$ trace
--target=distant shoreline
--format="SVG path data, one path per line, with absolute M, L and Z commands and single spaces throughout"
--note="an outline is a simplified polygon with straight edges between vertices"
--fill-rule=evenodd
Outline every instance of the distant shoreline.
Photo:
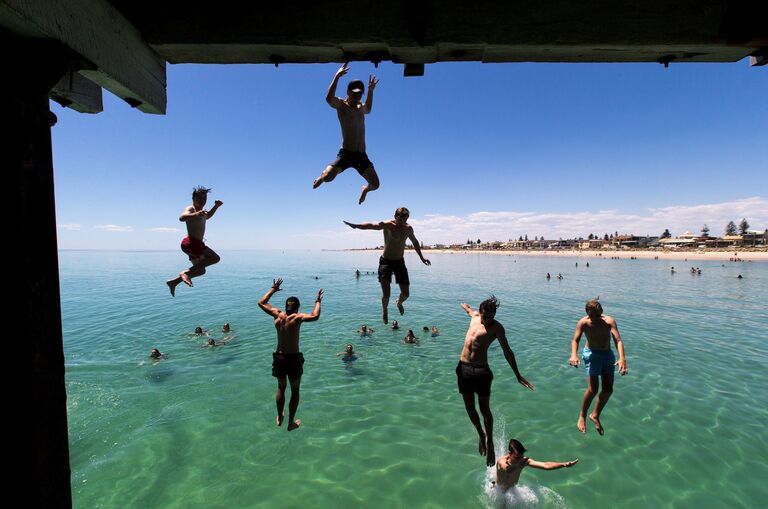
M 627 251 L 623 250 L 555 250 L 551 251 L 539 250 L 487 250 L 473 249 L 463 250 L 441 249 L 424 249 L 423 253 L 426 257 L 434 253 L 457 254 L 473 254 L 519 256 L 563 257 L 609 259 L 613 258 L 624 259 L 660 259 L 669 260 L 728 261 L 732 258 L 737 258 L 744 261 L 768 262 L 768 250 L 747 250 L 735 249 L 727 251 L 711 251 L 707 250 L 695 251 L 670 251 L 636 250 Z M 381 249 L 347 249 L 342 251 L 381 251 Z

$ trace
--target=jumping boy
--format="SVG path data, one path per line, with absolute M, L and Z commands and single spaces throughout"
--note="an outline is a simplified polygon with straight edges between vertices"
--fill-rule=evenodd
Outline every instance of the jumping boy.
M 288 432 L 300 427 L 301 421 L 295 418 L 300 398 L 300 386 L 303 369 L 304 359 L 299 347 L 301 323 L 319 320 L 323 290 L 318 291 L 312 314 L 298 313 L 300 303 L 298 298 L 290 297 L 286 300 L 285 312 L 269 304 L 269 300 L 273 294 L 281 290 L 282 278 L 275 279 L 271 288 L 258 302 L 260 308 L 275 319 L 274 324 L 277 331 L 277 345 L 276 350 L 273 354 L 272 375 L 279 381 L 276 395 L 277 417 L 276 422 L 277 426 L 281 426 L 284 419 L 285 394 L 287 385 L 286 377 L 290 382 L 291 394 L 289 405 L 289 417 Z
M 588 386 L 584 394 L 577 426 L 580 432 L 586 433 L 586 416 L 594 396 L 598 394 L 597 402 L 593 413 L 589 417 L 599 435 L 604 435 L 604 429 L 600 420 L 600 415 L 613 392 L 614 370 L 617 365 L 622 376 L 627 373 L 627 368 L 623 343 L 619 333 L 615 319 L 607 315 L 603 315 L 603 309 L 597 298 L 586 302 L 585 308 L 587 315 L 578 321 L 571 345 L 571 356 L 568 363 L 574 367 L 578 367 L 579 361 L 577 354 L 578 346 L 582 333 L 586 334 L 587 342 L 583 350 L 583 361 L 589 377 Z M 609 344 L 612 338 L 620 355 L 617 362 Z M 602 380 L 602 390 L 598 393 Z
M 326 101 L 332 108 L 336 109 L 342 132 L 342 145 L 335 160 L 331 162 L 313 183 L 313 188 L 317 188 L 324 182 L 331 182 L 340 173 L 350 167 L 354 167 L 367 183 L 363 188 L 359 200 L 359 204 L 363 203 L 368 192 L 378 189 L 379 185 L 379 179 L 372 163 L 366 154 L 365 137 L 365 115 L 371 112 L 373 100 L 373 93 L 378 81 L 373 75 L 369 75 L 368 93 L 365 103 L 361 104 L 362 96 L 364 92 L 364 83 L 360 80 L 353 80 L 349 82 L 347 89 L 347 99 L 334 96 L 339 79 L 347 73 L 350 67 L 345 63 L 335 74 L 327 92 Z
M 499 460 L 496 465 L 497 475 L 495 485 L 503 491 L 506 491 L 517 483 L 523 468 L 527 466 L 534 468 L 545 470 L 553 470 L 563 468 L 569 468 L 579 462 L 578 459 L 566 462 L 542 462 L 526 457 L 523 455 L 526 450 L 522 444 L 516 439 L 511 439 L 508 446 L 508 454 L 499 458 Z
M 193 204 L 185 208 L 179 220 L 186 223 L 188 235 L 181 241 L 181 250 L 187 255 L 192 263 L 190 268 L 180 273 L 179 276 L 166 282 L 173 297 L 177 285 L 183 282 L 189 286 L 193 286 L 191 279 L 206 274 L 205 268 L 220 261 L 220 256 L 204 244 L 206 221 L 212 217 L 224 202 L 216 200 L 214 206 L 210 210 L 206 210 L 207 195 L 211 190 L 204 187 L 198 187 L 193 190 L 192 196 Z

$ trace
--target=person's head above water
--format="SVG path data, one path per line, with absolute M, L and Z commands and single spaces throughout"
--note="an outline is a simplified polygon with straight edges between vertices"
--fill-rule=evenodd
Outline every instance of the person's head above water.
M 396 210 L 394 216 L 395 220 L 398 225 L 405 225 L 410 215 L 409 210 L 405 207 L 401 207 Z
M 525 453 L 526 449 L 522 444 L 522 443 L 515 439 L 511 439 L 508 445 L 508 450 L 509 454 L 515 457 L 520 457 Z
M 353 345 L 351 344 L 347 344 L 345 348 L 346 353 L 350 354 L 353 353 Z
M 200 327 L 196 327 L 195 330 L 195 334 L 203 334 L 203 329 Z
M 157 359 L 161 358 L 163 354 L 157 349 L 155 348 L 151 350 L 150 357 L 153 359 Z
M 355 104 L 359 103 L 362 98 L 365 88 L 364 83 L 360 80 L 356 79 L 349 82 L 347 87 L 347 91 L 348 103 Z
M 491 295 L 490 297 L 482 302 L 479 307 L 479 312 L 481 316 L 481 320 L 483 324 L 490 323 L 494 320 L 497 309 L 501 304 L 495 296 Z
M 298 298 L 294 296 L 290 296 L 292 297 L 287 298 L 285 304 L 285 310 L 286 314 L 290 315 L 296 313 L 300 306 L 300 302 Z
M 213 338 L 209 338 L 207 342 L 207 345 L 210 346 L 216 346 L 215 340 Z
M 193 189 L 192 196 L 193 204 L 200 208 L 204 207 L 207 202 L 207 195 L 212 189 L 202 186 L 198 186 Z
M 603 312 L 603 308 L 599 302 L 599 297 L 591 300 L 587 302 L 585 306 L 585 310 L 588 316 L 592 319 L 598 319 L 602 316 Z
M 223 332 L 229 332 L 230 330 L 230 325 L 229 323 L 225 323 L 222 328 Z

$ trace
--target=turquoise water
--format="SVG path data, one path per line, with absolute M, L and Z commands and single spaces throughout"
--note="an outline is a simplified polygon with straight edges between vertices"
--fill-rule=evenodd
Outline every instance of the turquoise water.
M 421 266 L 414 254 L 407 257 L 413 288 L 398 333 L 380 324 L 379 286 L 373 274 L 354 279 L 354 269 L 375 271 L 378 257 L 375 252 L 253 252 L 222 252 L 222 262 L 171 299 L 163 282 L 185 264 L 181 252 L 60 252 L 60 262 L 73 496 L 77 508 L 416 507 L 420 508 L 517 507 L 710 508 L 765 507 L 768 406 L 766 325 L 768 321 L 768 263 L 699 262 L 701 277 L 684 272 L 689 265 L 678 261 L 578 259 L 526 257 L 429 253 L 433 267 Z M 476 437 L 457 391 L 454 371 L 468 323 L 461 301 L 476 307 L 491 292 L 502 300 L 497 319 L 504 324 L 522 373 L 537 387 L 533 393 L 518 386 L 497 345 L 488 354 L 495 376 L 492 400 L 498 452 L 510 437 L 521 439 L 534 459 L 560 461 L 580 458 L 576 467 L 549 472 L 525 469 L 519 488 L 505 500 L 487 488 L 487 472 L 476 450 Z M 568 367 L 569 342 L 585 301 L 600 294 L 606 313 L 616 318 L 626 346 L 629 374 L 616 380 L 615 391 L 602 417 L 607 435 L 581 434 L 574 428 L 586 380 L 583 370 Z M 281 306 L 288 295 L 298 295 L 308 313 L 319 286 L 326 291 L 321 320 L 303 325 L 302 348 L 306 358 L 299 412 L 302 428 L 290 433 L 275 427 L 274 384 L 270 369 L 275 336 L 272 320 L 255 305 L 277 275 L 285 278 L 284 289 L 272 301 Z M 228 321 L 236 338 L 226 346 L 210 350 L 188 334 L 197 326 L 217 332 Z M 349 366 L 334 356 L 350 341 L 363 355 Z M 377 329 L 372 338 L 359 339 L 354 332 L 364 322 Z M 399 341 L 410 327 L 422 343 L 408 346 Z M 155 365 L 147 357 L 154 346 L 169 356 Z M 436 324 L 443 334 L 434 339 L 420 330 Z M 544 279 L 545 272 L 564 274 L 562 281 Z M 684 269 L 671 277 L 669 265 Z

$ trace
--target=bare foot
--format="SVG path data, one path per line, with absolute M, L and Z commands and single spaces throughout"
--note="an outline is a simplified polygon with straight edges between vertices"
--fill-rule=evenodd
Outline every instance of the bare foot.
M 578 420 L 577 425 L 578 430 L 582 433 L 586 433 L 586 427 L 585 420 L 584 416 L 580 416 Z
M 171 295 L 175 297 L 175 290 L 178 283 L 174 283 L 175 280 L 169 280 L 165 283 L 168 285 Z
M 495 465 L 495 454 L 494 447 L 492 441 L 488 438 L 486 449 L 487 447 L 486 462 L 487 466 L 491 467 Z
M 405 310 L 401 302 L 398 301 L 397 303 L 397 307 L 401 315 L 404 315 Z
M 313 189 L 315 189 L 319 187 L 323 182 L 323 177 L 322 175 L 313 181 Z
M 276 424 L 279 428 L 282 424 L 284 419 L 284 414 L 281 414 L 277 416 L 276 420 Z
M 361 204 L 365 201 L 366 196 L 368 192 L 368 186 L 366 185 L 367 186 L 363 186 L 361 194 L 358 203 Z
M 485 435 L 480 435 L 479 438 L 478 448 L 479 452 L 480 455 L 485 456 L 487 451 L 486 450 L 486 440 Z
M 385 324 L 388 324 L 388 309 L 384 308 L 383 311 L 383 320 Z
M 593 414 L 592 413 L 589 417 L 589 419 L 594 423 L 595 427 L 595 428 L 599 435 L 603 436 L 605 432 L 598 417 Z
M 189 287 L 193 287 L 193 283 L 192 283 L 191 279 L 187 273 L 188 272 L 181 272 L 180 275 L 179 275 L 183 282 L 189 286 Z
M 301 421 L 298 419 L 289 424 L 287 430 L 290 431 L 291 431 L 300 427 Z

